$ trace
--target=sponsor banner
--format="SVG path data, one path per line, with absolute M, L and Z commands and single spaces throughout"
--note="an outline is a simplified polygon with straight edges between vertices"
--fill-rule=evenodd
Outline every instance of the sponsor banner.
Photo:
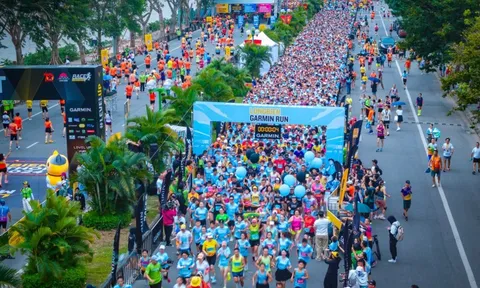
M 276 22 L 276 18 L 275 16 L 271 16 L 270 19 L 270 28 L 272 29 L 274 26 Z
M 242 12 L 243 8 L 243 5 L 239 4 L 232 4 L 231 7 L 231 11 L 234 12 L 238 12 L 236 13 Z
M 109 50 L 107 49 L 102 49 L 101 52 L 101 63 L 103 67 L 107 67 L 109 62 Z
M 255 13 L 257 8 L 256 9 L 256 4 L 244 4 L 244 13 Z
M 326 158 L 342 162 L 343 158 L 344 138 L 344 128 L 345 124 L 344 117 L 344 107 L 302 106 L 270 105 L 210 102 L 198 101 L 194 104 L 193 145 L 193 154 L 200 155 L 211 146 L 211 140 L 212 122 L 226 122 L 279 125 L 291 124 L 292 125 L 299 124 L 317 126 L 327 126 L 327 153 Z
M 216 12 L 220 14 L 228 14 L 229 12 L 229 4 L 216 4 Z
M 254 137 L 260 139 L 280 139 L 282 138 L 281 131 L 281 125 L 272 125 L 262 124 L 258 124 L 256 125 L 255 126 L 255 133 Z
M 257 4 L 257 12 L 262 13 L 271 13 L 272 7 L 272 5 L 270 4 Z
M 209 16 L 207 17 L 206 18 L 206 22 L 211 24 L 213 21 L 213 17 Z
M 257 28 L 258 30 L 260 23 L 260 19 L 259 15 L 254 15 L 253 18 L 253 24 L 256 30 Z
M 153 49 L 153 47 L 152 34 L 145 34 L 145 44 L 147 48 L 148 51 L 152 51 Z
M 359 145 L 360 138 L 362 126 L 363 124 L 363 120 L 360 120 L 356 122 L 352 126 L 350 130 L 350 135 L 349 139 L 348 144 L 349 149 L 356 145 Z
M 238 17 L 238 21 L 236 22 L 238 22 L 238 26 L 239 28 L 243 26 L 244 24 L 244 19 L 243 15 L 239 15 Z

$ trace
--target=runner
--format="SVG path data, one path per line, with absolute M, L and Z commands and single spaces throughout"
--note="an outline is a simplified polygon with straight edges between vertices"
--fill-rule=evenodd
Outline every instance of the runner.
M 230 259 L 232 275 L 236 287 L 241 286 L 239 287 L 244 287 L 244 273 L 245 261 L 244 257 L 240 254 L 239 248 L 235 248 L 234 250 L 234 254 Z
M 152 256 L 150 264 L 148 264 L 145 270 L 144 277 L 148 280 L 149 286 L 151 288 L 161 288 L 162 286 L 162 268 L 160 263 L 158 262 L 159 260 L 157 256 Z
M 32 119 L 32 113 L 33 101 L 31 100 L 26 100 L 26 104 L 28 119 L 29 120 L 31 121 Z
M 40 100 L 40 105 L 42 112 L 42 119 L 44 119 L 48 118 L 48 100 Z
M 380 120 L 378 124 L 376 129 L 377 131 L 377 148 L 376 152 L 381 152 L 383 151 L 385 135 L 385 131 L 386 129 L 384 125 L 383 121 Z
M 450 143 L 450 139 L 448 136 L 445 140 L 445 142 L 442 146 L 443 152 L 443 172 L 450 171 L 451 157 L 452 157 L 454 152 L 454 148 L 453 144 Z
M 50 122 L 50 118 L 46 117 L 48 118 L 45 118 L 44 127 L 45 125 L 45 144 L 53 143 L 54 142 L 52 139 L 52 134 L 54 131 L 54 129 L 51 120 Z
M 480 142 L 476 142 L 476 146 L 474 147 L 473 147 L 470 158 L 473 163 L 473 169 L 472 174 L 475 175 L 477 171 L 480 173 Z M 0 185 L 1 183 L 1 177 L 0 179 Z
M 254 274 L 252 278 L 252 287 L 261 288 L 270 288 L 269 284 L 272 280 L 272 276 L 270 272 L 266 270 L 265 263 L 264 264 L 263 262 L 259 264 L 259 270 L 257 270 Z
M 408 210 L 409 210 L 411 206 L 412 192 L 412 188 L 409 180 L 406 180 L 404 187 L 401 189 L 401 193 L 403 201 L 403 215 L 406 221 L 408 221 Z
M 213 235 L 210 233 L 208 234 L 207 235 L 207 239 L 204 243 L 202 249 L 202 251 L 206 256 L 207 261 L 210 266 L 210 268 L 208 272 L 212 274 L 211 279 L 212 284 L 216 283 L 215 272 L 215 266 L 217 255 L 217 248 L 219 248 L 217 241 L 213 239 Z M 209 273 L 205 274 L 206 275 Z
M 9 135 L 9 125 L 11 121 L 11 120 L 8 114 L 8 111 L 4 111 L 4 114 L 2 116 L 3 129 L 5 138 L 7 138 Z
M 7 164 L 6 162 L 11 152 L 10 152 L 6 155 L 5 155 L 2 153 L 0 153 L 0 188 L 2 188 L 2 177 L 6 178 L 4 180 L 5 185 L 6 184 L 8 184 L 8 179 Z
M 432 186 L 433 188 L 437 186 L 437 184 L 439 188 L 441 184 L 440 181 L 440 176 L 442 168 L 442 161 L 439 155 L 438 156 L 438 151 L 439 150 L 435 149 L 431 158 L 429 162 L 429 166 L 431 171 L 432 181 Z M 436 176 L 438 179 L 438 185 L 436 181 L 436 180 Z
M 294 269 L 293 276 L 292 274 L 291 280 L 292 281 L 295 288 L 307 288 L 307 281 L 309 277 L 309 273 L 308 272 L 305 268 L 307 263 L 303 260 L 299 260 L 298 263 L 298 267 Z

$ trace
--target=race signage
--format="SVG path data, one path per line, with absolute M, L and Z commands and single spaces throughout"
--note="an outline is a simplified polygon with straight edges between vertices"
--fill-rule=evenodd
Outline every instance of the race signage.
M 256 124 L 255 127 L 255 133 L 254 137 L 258 139 L 281 139 L 281 125 L 274 125 L 260 124 Z

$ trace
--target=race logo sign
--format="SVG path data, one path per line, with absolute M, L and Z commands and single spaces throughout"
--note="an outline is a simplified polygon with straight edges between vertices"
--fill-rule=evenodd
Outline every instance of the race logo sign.
M 276 125 L 260 124 L 256 124 L 255 127 L 255 138 L 260 139 L 281 139 L 281 125 Z

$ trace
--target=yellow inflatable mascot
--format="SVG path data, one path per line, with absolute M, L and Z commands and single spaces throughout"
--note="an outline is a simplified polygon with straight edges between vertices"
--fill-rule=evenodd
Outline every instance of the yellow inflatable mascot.
M 58 153 L 59 152 L 55 150 L 51 156 L 48 159 L 46 163 L 47 176 L 46 177 L 47 187 L 52 189 L 56 188 L 58 183 L 62 181 L 61 174 L 67 173 L 69 168 L 69 163 L 67 157 Z

